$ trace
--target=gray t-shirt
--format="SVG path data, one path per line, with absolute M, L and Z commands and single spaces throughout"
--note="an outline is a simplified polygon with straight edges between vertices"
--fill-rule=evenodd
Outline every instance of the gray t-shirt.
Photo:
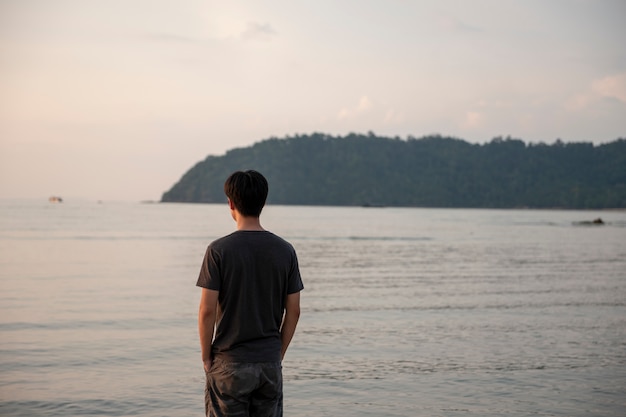
M 215 358 L 233 362 L 279 362 L 281 349 L 280 330 L 287 295 L 301 291 L 303 286 L 295 250 L 290 243 L 268 231 L 237 231 L 211 243 L 207 249 L 196 286 L 219 291 L 215 335 L 212 345 L 212 352 Z

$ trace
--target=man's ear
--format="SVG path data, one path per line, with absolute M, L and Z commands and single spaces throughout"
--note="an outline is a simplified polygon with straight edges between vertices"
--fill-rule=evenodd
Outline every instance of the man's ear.
M 230 210 L 235 210 L 235 207 L 231 200 L 228 198 L 227 198 Z

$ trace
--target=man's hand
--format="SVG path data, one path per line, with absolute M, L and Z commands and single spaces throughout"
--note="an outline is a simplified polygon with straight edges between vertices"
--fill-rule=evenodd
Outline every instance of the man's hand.
M 212 365 L 212 360 L 213 359 L 203 360 L 204 368 L 205 373 L 208 373 Z

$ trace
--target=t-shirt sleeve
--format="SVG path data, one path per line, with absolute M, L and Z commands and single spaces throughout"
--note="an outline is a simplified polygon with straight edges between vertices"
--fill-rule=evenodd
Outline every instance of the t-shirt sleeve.
M 203 288 L 219 291 L 221 286 L 221 276 L 219 264 L 219 256 L 210 245 L 205 254 L 196 285 Z
M 288 282 L 287 291 L 288 294 L 291 294 L 299 292 L 304 289 L 304 288 L 299 268 L 298 260 L 295 251 L 293 251 L 293 255 L 292 266 Z

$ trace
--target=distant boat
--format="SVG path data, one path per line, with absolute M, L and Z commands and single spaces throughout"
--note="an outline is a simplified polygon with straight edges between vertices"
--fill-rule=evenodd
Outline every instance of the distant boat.
M 52 203 L 62 203 L 63 201 L 63 199 L 61 197 L 57 196 L 50 196 L 49 198 L 49 202 Z

